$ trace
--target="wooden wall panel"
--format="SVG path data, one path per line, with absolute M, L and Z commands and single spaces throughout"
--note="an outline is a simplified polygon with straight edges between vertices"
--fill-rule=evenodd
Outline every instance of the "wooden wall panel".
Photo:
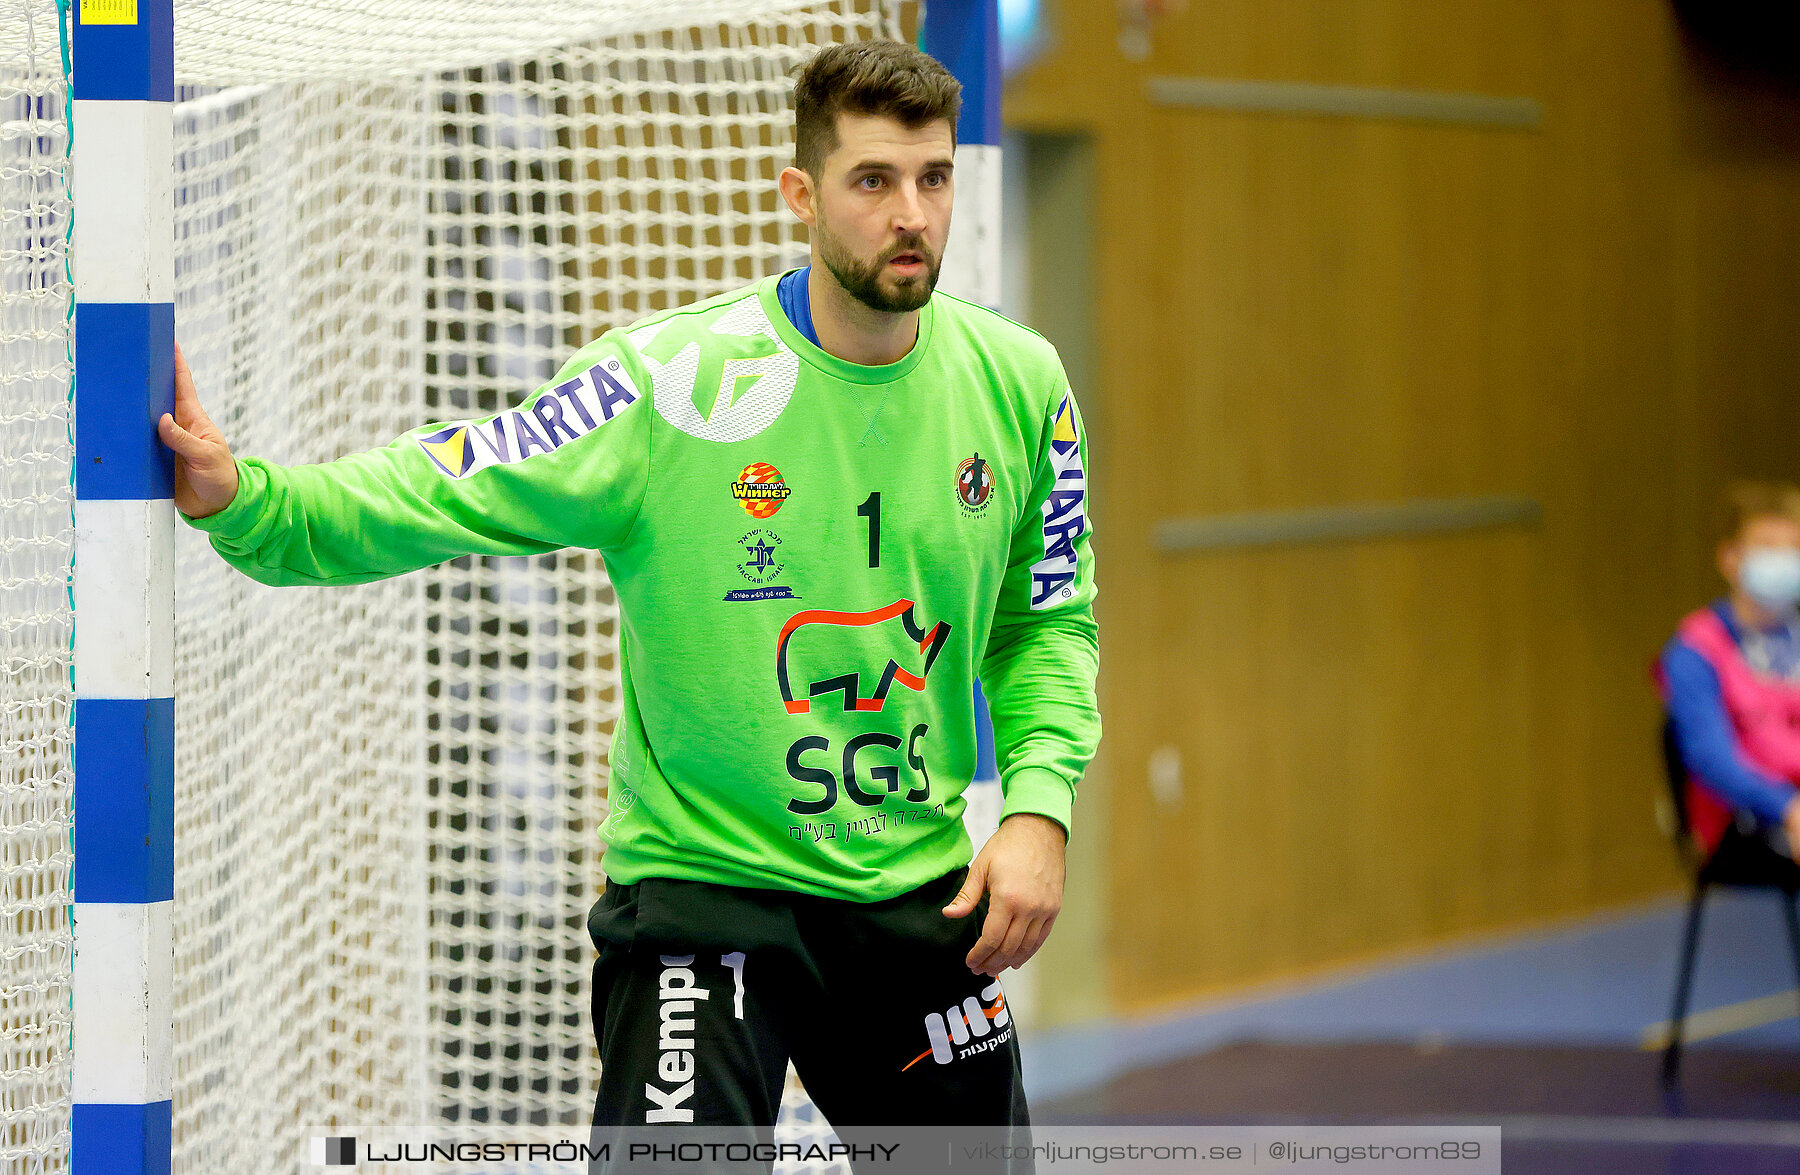
M 1051 9 L 1060 46 L 1014 82 L 1006 111 L 1014 127 L 1091 134 L 1097 163 L 1097 386 L 1081 390 L 1108 431 L 1095 475 L 1107 731 L 1112 991 L 1125 1009 L 1626 901 L 1673 886 L 1672 855 L 1650 816 L 1660 786 L 1647 666 L 1679 615 L 1714 592 L 1704 527 L 1711 497 L 1734 472 L 1800 474 L 1792 439 L 1800 435 L 1800 135 L 1781 95 L 1727 86 L 1691 59 L 1667 6 L 1654 0 L 1282 0 L 1206 0 L 1158 25 L 1147 63 L 1120 58 L 1111 0 L 1065 0 Z M 1169 555 L 1153 549 L 1150 528 L 1161 518 L 1490 494 L 1528 495 L 1544 505 L 1542 526 L 1328 546 Z M 1527 131 L 1171 109 L 1147 101 L 1145 78 L 1182 75 L 1524 96 L 1543 105 L 1542 127 Z M 1146 766 L 1159 746 L 1180 750 L 1185 788 L 1179 803 L 1158 806 Z

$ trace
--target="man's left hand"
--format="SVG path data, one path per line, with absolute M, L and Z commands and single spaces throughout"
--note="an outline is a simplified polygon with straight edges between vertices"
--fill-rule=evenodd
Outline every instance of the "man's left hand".
M 981 935 L 965 961 L 974 973 L 998 976 L 1005 968 L 1022 966 L 1045 941 L 1060 910 L 1065 874 L 1066 833 L 1060 824 L 1044 816 L 1018 812 L 1006 818 L 973 861 L 961 890 L 943 912 L 947 917 L 962 918 L 974 911 L 984 891 L 990 894 L 989 909 Z

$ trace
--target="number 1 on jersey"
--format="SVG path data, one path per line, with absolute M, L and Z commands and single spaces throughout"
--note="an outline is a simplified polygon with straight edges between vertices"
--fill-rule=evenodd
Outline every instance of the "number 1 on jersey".
M 873 568 L 879 567 L 881 494 L 873 491 L 856 511 L 857 515 L 868 519 L 869 543 L 868 567 Z

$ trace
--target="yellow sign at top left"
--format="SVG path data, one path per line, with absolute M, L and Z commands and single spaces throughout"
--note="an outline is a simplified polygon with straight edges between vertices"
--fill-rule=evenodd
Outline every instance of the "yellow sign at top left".
M 138 0 L 80 0 L 80 19 L 84 25 L 138 25 Z

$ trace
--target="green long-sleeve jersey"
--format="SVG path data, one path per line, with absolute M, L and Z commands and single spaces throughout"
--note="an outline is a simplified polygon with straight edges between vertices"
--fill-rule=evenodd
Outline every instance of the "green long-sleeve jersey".
M 1054 349 L 1038 335 L 980 307 L 937 293 L 920 312 L 918 341 L 901 361 L 880 367 L 845 363 L 804 339 L 780 310 L 775 279 L 647 319 L 593 341 L 519 407 L 482 420 L 426 425 L 381 448 L 321 465 L 286 467 L 243 458 L 238 495 L 225 510 L 195 522 L 230 563 L 265 584 L 357 584 L 467 554 L 520 555 L 576 546 L 601 552 L 619 598 L 623 713 L 615 732 L 604 872 L 618 882 L 667 877 L 874 901 L 908 890 L 969 861 L 961 795 L 976 772 L 975 679 L 988 694 L 1006 813 L 1042 813 L 1068 827 L 1075 787 L 1096 747 L 1094 584 L 1083 425 Z

